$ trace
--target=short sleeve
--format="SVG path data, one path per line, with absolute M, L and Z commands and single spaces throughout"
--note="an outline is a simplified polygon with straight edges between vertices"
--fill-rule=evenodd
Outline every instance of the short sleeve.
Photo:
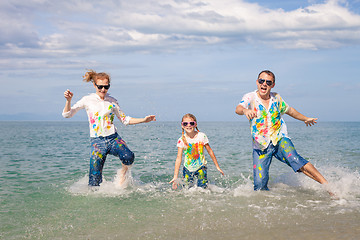
M 177 142 L 177 147 L 180 148 L 184 148 L 185 145 L 183 141 L 182 137 L 180 137 Z
M 209 142 L 208 138 L 205 133 L 204 135 L 203 133 L 203 141 L 204 145 L 208 144 Z
M 281 115 L 285 114 L 289 109 L 289 106 L 283 99 L 280 95 L 281 94 L 276 94 L 276 97 L 278 101 L 279 105 L 279 111 Z
M 245 94 L 239 104 L 240 105 L 245 108 L 248 109 L 250 109 L 250 106 L 252 97 L 252 93 L 249 93 Z

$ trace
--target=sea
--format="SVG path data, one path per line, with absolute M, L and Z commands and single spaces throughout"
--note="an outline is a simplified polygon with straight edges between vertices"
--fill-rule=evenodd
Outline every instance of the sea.
M 88 179 L 90 147 L 88 122 L 82 121 L 0 121 L 0 128 L 0 239 L 189 239 L 292 239 L 296 240 L 341 239 L 360 239 L 360 122 L 319 122 L 316 126 L 306 127 L 302 122 L 287 122 L 289 134 L 298 153 L 311 162 L 330 183 L 326 188 L 303 174 L 293 172 L 291 168 L 274 158 L 270 170 L 269 191 L 253 191 L 251 135 L 248 122 L 198 122 L 199 129 L 207 135 L 211 146 L 225 175 L 220 175 L 207 153 L 209 189 L 181 187 L 174 191 L 169 183 L 173 176 L 177 152 L 176 143 L 181 134 L 180 122 L 154 122 L 130 126 L 116 125 L 119 133 L 137 157 L 127 177 L 126 186 L 119 186 L 120 160 L 109 154 L 103 171 L 104 181 L 99 188 L 88 188 Z M 328 195 L 329 190 L 336 194 L 335 198 Z

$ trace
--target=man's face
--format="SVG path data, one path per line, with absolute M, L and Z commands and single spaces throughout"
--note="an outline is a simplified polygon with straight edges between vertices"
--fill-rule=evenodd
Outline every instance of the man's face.
M 262 73 L 261 73 L 259 77 L 256 81 L 257 86 L 260 97 L 269 97 L 271 89 L 276 85 L 272 76 L 264 72 Z

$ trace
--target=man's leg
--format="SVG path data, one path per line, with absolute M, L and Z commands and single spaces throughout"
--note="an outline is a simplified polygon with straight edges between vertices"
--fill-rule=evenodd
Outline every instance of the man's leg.
M 272 158 L 272 154 L 271 151 L 268 151 L 270 147 L 270 146 L 264 151 L 254 149 L 253 152 L 253 169 L 254 185 L 254 189 L 255 191 L 260 190 L 269 190 L 267 185 L 269 180 L 269 170 Z

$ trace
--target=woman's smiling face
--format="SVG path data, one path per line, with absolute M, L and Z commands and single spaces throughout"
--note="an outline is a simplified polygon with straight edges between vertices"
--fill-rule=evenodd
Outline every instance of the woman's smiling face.
M 104 88 L 106 87 L 100 87 L 103 86 L 108 86 L 109 84 L 109 80 L 105 78 L 106 79 L 96 79 L 96 81 L 94 81 L 94 87 L 96 90 L 96 94 L 102 99 L 104 99 L 106 94 L 108 91 L 109 90 Z

